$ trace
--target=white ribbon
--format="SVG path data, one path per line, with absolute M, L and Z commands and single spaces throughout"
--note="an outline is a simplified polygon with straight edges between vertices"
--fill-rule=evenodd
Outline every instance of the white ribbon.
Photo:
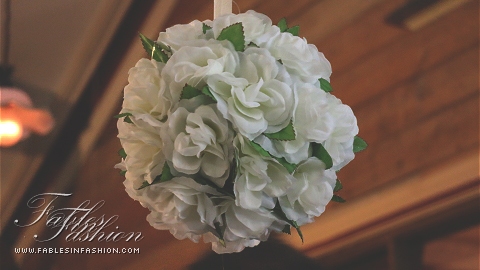
M 231 14 L 232 12 L 232 0 L 214 0 L 214 19 L 220 16 L 227 14 Z

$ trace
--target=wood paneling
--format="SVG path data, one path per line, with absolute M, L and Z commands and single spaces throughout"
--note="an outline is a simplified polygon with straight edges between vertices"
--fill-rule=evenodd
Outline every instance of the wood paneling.
M 357 62 L 341 74 L 332 74 L 332 86 L 337 90 L 336 94 L 347 104 L 358 109 L 359 104 L 393 87 L 407 79 L 434 66 L 468 48 L 478 43 L 478 13 L 477 4 L 473 1 L 468 4 L 448 14 L 443 18 L 417 32 L 412 33 L 392 42 Z M 334 64 L 336 59 L 330 59 Z M 346 48 L 352 45 L 345 44 Z

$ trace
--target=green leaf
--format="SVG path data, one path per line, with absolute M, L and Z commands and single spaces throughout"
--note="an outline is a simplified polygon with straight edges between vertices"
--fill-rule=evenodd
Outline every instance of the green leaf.
M 207 30 L 209 30 L 213 28 L 207 25 L 208 24 L 203 23 L 202 28 L 203 34 L 206 34 Z
M 124 118 L 124 122 L 126 122 L 132 124 L 133 124 L 133 123 L 129 116 L 127 116 Z
M 276 157 L 272 155 L 258 144 L 252 141 L 248 141 L 251 146 L 262 156 L 265 157 L 272 158 L 278 161 L 281 165 L 285 167 L 290 174 L 294 172 L 297 166 L 296 164 L 289 163 L 286 159 L 282 157 L 283 158 Z
M 293 140 L 296 138 L 296 134 L 293 125 L 293 121 L 291 120 L 289 124 L 286 127 L 279 131 L 274 133 L 264 133 L 265 136 L 271 139 L 277 140 L 288 141 Z
M 251 47 L 261 48 L 258 46 L 258 45 L 252 42 L 251 42 L 246 46 Z
M 299 26 L 297 26 L 299 25 L 295 26 L 286 30 L 286 32 L 288 32 L 295 36 L 298 36 L 299 34 Z
M 327 151 L 322 144 L 316 143 L 312 143 L 312 155 L 324 162 L 326 166 L 326 169 L 330 169 L 333 165 L 333 161 L 330 155 Z
M 295 164 L 289 163 L 286 159 L 282 157 L 283 158 L 272 157 L 274 158 L 283 166 L 287 169 L 287 170 L 291 175 L 294 172 L 297 167 L 297 165 Z
M 277 25 L 280 29 L 281 32 L 284 32 L 288 30 L 287 21 L 286 23 L 286 18 L 282 18 L 282 20 L 281 18 Z
M 127 155 L 124 149 L 125 148 L 121 148 L 118 152 L 119 156 L 123 158 L 124 160 L 127 156 Z
M 362 151 L 366 149 L 368 145 L 367 144 L 363 139 L 358 136 L 355 136 L 353 144 L 353 152 L 356 153 Z
M 205 185 L 209 186 L 213 188 L 220 193 L 224 195 L 229 196 L 233 198 L 235 198 L 235 195 L 231 192 L 216 185 L 215 183 L 208 179 L 200 177 L 193 177 L 192 179 L 196 182 L 201 185 Z
M 123 117 L 132 116 L 132 114 L 127 112 L 128 113 L 122 113 L 114 116 L 114 118 L 117 118 L 118 119 Z
M 304 241 L 303 234 L 300 229 L 300 228 L 296 222 L 292 220 L 289 219 L 283 211 L 278 201 L 277 202 L 274 208 L 274 209 L 271 210 L 273 214 L 277 216 L 279 219 L 283 220 L 289 224 L 290 224 L 290 226 L 294 227 L 299 235 L 302 241 L 302 244 Z M 283 231 L 284 233 L 285 231 L 285 227 Z M 287 230 L 290 231 L 290 229 Z
M 291 226 L 289 225 L 285 225 L 284 229 L 281 231 L 284 233 L 291 235 Z
M 226 40 L 230 41 L 233 45 L 236 51 L 244 51 L 245 47 L 245 38 L 244 33 L 243 26 L 241 22 L 239 22 L 231 25 L 223 29 L 220 33 L 217 39 L 218 40 Z
M 168 181 L 174 178 L 174 177 L 171 173 L 170 167 L 169 167 L 167 163 L 165 163 L 161 174 L 156 177 L 152 182 L 153 183 L 148 183 L 148 181 L 144 181 L 141 186 L 136 190 L 138 190 L 142 189 L 151 185 Z
M 130 123 L 131 124 L 133 123 L 131 119 L 130 120 L 130 116 L 134 116 L 130 113 L 123 113 L 116 115 L 113 117 L 118 119 L 124 117 L 124 122 Z
M 332 201 L 342 203 L 346 202 L 346 200 L 341 197 L 337 195 L 333 195 L 332 199 L 330 200 Z
M 202 93 L 208 96 L 214 100 L 216 103 L 217 101 L 215 97 L 214 97 L 209 88 L 207 84 L 206 86 L 204 86 L 201 90 Z
M 222 227 L 219 222 L 214 222 L 215 230 L 217 232 L 219 240 L 219 242 L 223 247 L 227 247 L 226 246 L 224 238 L 224 235 L 225 227 Z
M 336 183 L 333 191 L 336 192 L 341 191 L 339 190 L 343 189 L 343 185 L 341 183 L 338 179 L 336 179 Z
M 324 78 L 320 78 L 319 80 L 320 84 L 320 88 L 326 92 L 332 92 L 333 90 L 330 83 L 325 79 Z
M 203 94 L 199 90 L 187 84 L 183 87 L 182 92 L 180 96 L 180 99 L 189 99 L 197 96 Z
M 120 170 L 120 175 L 125 176 L 127 171 L 126 170 L 122 170 L 121 172 Z
M 140 38 L 143 46 L 148 55 L 153 59 L 159 62 L 167 63 L 168 59 L 168 55 L 163 51 L 169 51 L 170 49 L 164 44 L 160 42 L 158 43 L 151 40 L 143 35 L 143 34 L 139 33 Z

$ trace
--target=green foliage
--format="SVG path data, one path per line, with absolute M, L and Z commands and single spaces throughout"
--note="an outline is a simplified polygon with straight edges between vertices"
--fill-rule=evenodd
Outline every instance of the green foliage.
M 343 203 L 347 201 L 341 197 L 337 195 L 333 195 L 332 199 L 330 200 L 332 201 L 340 203 Z
M 130 116 L 134 116 L 130 113 L 123 113 L 116 115 L 113 117 L 118 119 L 123 117 L 124 118 L 124 122 L 130 123 L 131 124 L 133 123 L 131 119 L 130 120 Z
M 213 101 L 217 102 L 216 98 L 214 97 L 209 88 L 207 84 L 206 86 L 204 86 L 201 90 L 202 93 L 210 97 Z
M 140 33 L 139 35 L 143 46 L 148 55 L 153 59 L 159 62 L 165 63 L 167 62 L 169 58 L 167 54 L 167 53 L 171 53 L 171 49 L 169 47 L 162 43 L 151 40 Z
M 156 177 L 152 182 L 153 183 L 149 183 L 146 181 L 144 181 L 141 186 L 136 190 L 138 190 L 142 189 L 151 185 L 168 181 L 174 178 L 174 177 L 171 172 L 170 168 L 166 162 L 165 161 L 163 169 L 161 174 Z
M 197 96 L 203 94 L 198 89 L 194 88 L 194 87 L 187 84 L 183 87 L 182 92 L 180 96 L 180 99 L 189 99 Z
M 281 18 L 277 25 L 282 33 L 283 32 L 284 32 L 288 30 L 287 21 L 286 23 L 286 18 L 282 18 L 282 20 Z
M 207 25 L 208 24 L 203 23 L 202 28 L 203 33 L 206 34 L 207 31 L 213 28 Z
M 127 156 L 127 155 L 124 149 L 125 148 L 121 148 L 118 152 L 119 156 L 123 158 L 124 160 Z
M 368 145 L 367 144 L 363 139 L 358 136 L 355 136 L 353 144 L 353 152 L 356 153 L 362 151 L 366 149 Z
M 295 228 L 301 239 L 302 243 L 304 242 L 303 234 L 301 231 L 300 227 L 295 221 L 288 219 L 288 218 L 283 211 L 280 205 L 277 200 L 277 202 L 274 208 L 274 209 L 271 210 L 274 215 L 278 218 L 286 222 L 291 226 Z M 282 231 L 282 232 L 290 234 L 290 228 L 284 228 Z
M 299 29 L 300 29 L 298 25 L 290 28 L 289 29 L 285 18 L 282 18 L 278 23 L 277 25 L 279 28 L 281 32 L 286 32 L 290 33 L 295 36 L 298 36 L 299 34 Z
M 244 51 L 245 47 L 245 39 L 243 26 L 241 22 L 239 22 L 231 25 L 223 29 L 220 33 L 217 39 L 218 40 L 226 40 L 230 41 L 233 45 L 236 51 Z
M 286 32 L 288 32 L 295 36 L 298 36 L 299 35 L 299 31 L 300 27 L 298 26 L 299 25 L 295 26 L 286 30 Z
M 272 155 L 258 144 L 252 141 L 249 141 L 250 144 L 261 156 L 275 159 L 276 160 L 283 166 L 285 167 L 290 174 L 294 172 L 297 166 L 296 164 L 289 163 L 286 159 L 282 157 L 283 158 L 276 157 Z
M 312 156 L 313 156 L 319 159 L 325 163 L 326 167 L 326 169 L 330 169 L 333 165 L 333 161 L 330 155 L 327 151 L 322 144 L 316 143 L 312 143 Z
M 224 247 L 226 247 L 226 242 L 225 244 L 224 236 L 225 226 L 221 226 L 220 222 L 214 222 L 215 230 L 219 239 L 219 243 Z
M 336 183 L 333 191 L 336 192 L 341 191 L 339 190 L 343 189 L 343 185 L 341 183 L 338 179 L 336 179 Z
M 279 131 L 274 133 L 264 133 L 265 136 L 271 139 L 278 140 L 286 141 L 293 140 L 296 138 L 296 134 L 293 125 L 293 121 L 291 120 L 289 124 L 286 127 Z
M 333 90 L 330 83 L 325 79 L 324 78 L 320 78 L 319 80 L 320 84 L 320 88 L 326 92 L 332 92 Z

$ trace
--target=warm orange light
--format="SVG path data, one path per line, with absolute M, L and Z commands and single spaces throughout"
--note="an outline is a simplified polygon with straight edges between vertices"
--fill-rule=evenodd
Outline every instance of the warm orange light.
M 15 121 L 11 120 L 6 120 L 8 121 L 0 121 L 0 146 L 5 147 L 9 147 L 14 145 L 21 139 L 23 134 L 23 130 L 22 125 Z

